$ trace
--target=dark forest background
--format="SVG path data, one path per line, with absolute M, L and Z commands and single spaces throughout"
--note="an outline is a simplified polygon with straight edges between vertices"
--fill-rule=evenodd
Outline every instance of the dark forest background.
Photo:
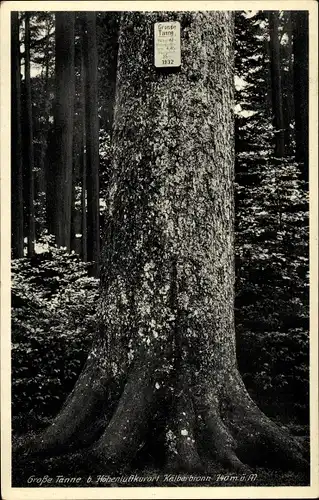
M 14 430 L 17 434 L 46 426 L 70 392 L 85 361 L 96 326 L 95 316 L 99 291 L 99 264 L 100 240 L 104 230 L 108 195 L 108 184 L 112 169 L 112 126 L 115 92 L 119 18 L 119 12 L 84 13 L 66 12 L 12 12 L 11 55 L 12 113 L 12 405 Z M 236 216 L 236 315 L 238 363 L 248 390 L 262 409 L 298 434 L 307 435 L 309 403 L 308 376 L 309 363 L 308 342 L 309 310 L 308 245 L 308 12 L 272 11 L 235 12 L 235 38 Z

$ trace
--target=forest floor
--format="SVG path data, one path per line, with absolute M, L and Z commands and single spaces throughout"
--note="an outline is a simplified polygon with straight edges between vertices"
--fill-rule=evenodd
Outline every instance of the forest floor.
M 192 474 L 174 470 L 164 469 L 152 466 L 124 468 L 115 472 L 102 471 L 98 473 L 90 471 L 90 464 L 79 467 L 65 456 L 55 456 L 51 457 L 31 457 L 18 464 L 13 463 L 12 474 L 12 487 L 19 487 L 95 487 L 186 487 L 208 486 L 212 487 L 283 486 L 309 486 L 310 482 L 309 475 L 303 472 L 272 470 L 268 468 L 260 467 L 251 468 L 251 474 L 242 474 L 230 471 L 217 464 L 211 463 L 209 467 L 209 474 L 197 473 Z
M 157 464 L 147 455 L 142 459 L 137 458 L 131 466 L 127 466 L 115 472 L 106 470 L 92 472 L 93 464 L 82 462 L 81 466 L 72 461 L 72 455 L 62 455 L 49 457 L 37 456 L 30 456 L 18 461 L 13 460 L 12 469 L 12 487 L 94 487 L 186 487 L 193 487 L 208 486 L 212 487 L 287 486 L 310 486 L 310 474 L 303 471 L 288 471 L 276 470 L 265 467 L 250 467 L 251 473 L 242 474 L 231 471 L 214 462 L 209 462 L 209 473 L 184 473 L 166 465 L 165 468 Z M 36 435 L 40 430 L 48 425 L 49 420 L 39 425 L 32 425 L 26 435 L 26 426 L 18 419 L 13 419 L 12 443 L 14 447 L 25 440 L 26 436 Z M 286 419 L 285 429 L 299 441 L 309 445 L 309 425 L 298 423 L 293 419 Z M 277 424 L 283 426 L 282 419 L 276 418 Z M 83 454 L 85 458 L 85 449 Z
M 90 474 L 88 470 L 74 470 L 71 463 L 69 468 L 59 466 L 61 460 L 54 457 L 46 460 L 30 460 L 27 467 L 19 467 L 13 468 L 13 487 L 91 487 L 186 487 L 199 487 L 208 486 L 213 487 L 282 486 L 310 486 L 309 478 L 305 473 L 288 471 L 286 472 L 257 467 L 252 470 L 251 474 L 247 475 L 236 474 L 219 466 L 211 467 L 209 475 L 205 475 L 197 473 L 192 474 L 180 472 L 150 468 L 120 471 L 116 473 L 112 473 Z

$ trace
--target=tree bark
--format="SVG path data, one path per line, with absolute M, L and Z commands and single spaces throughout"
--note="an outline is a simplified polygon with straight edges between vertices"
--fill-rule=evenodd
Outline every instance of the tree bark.
M 293 13 L 293 44 L 294 66 L 294 93 L 295 115 L 295 128 L 296 150 L 296 160 L 304 165 L 302 170 L 304 179 L 308 182 L 308 145 L 309 141 L 308 132 L 308 71 L 309 46 L 308 37 L 308 12 L 299 11 Z
M 19 17 L 18 12 L 12 12 L 11 15 L 11 170 L 11 205 L 12 223 L 12 254 L 13 258 L 20 258 L 24 256 L 23 205 L 23 182 L 22 159 L 21 102 L 21 86 L 20 63 Z
M 281 66 L 280 45 L 278 28 L 279 26 L 279 15 L 277 11 L 270 11 L 268 17 L 269 21 L 270 41 L 271 65 L 272 98 L 273 116 L 273 120 L 275 131 L 275 155 L 278 159 L 284 157 L 285 151 L 285 127 L 283 111 L 282 86 L 281 83 Z
M 211 462 L 219 462 L 234 470 L 247 470 L 247 463 L 267 462 L 273 466 L 299 467 L 306 464 L 299 445 L 266 417 L 249 397 L 237 369 L 235 346 L 234 307 L 234 135 L 233 112 L 233 13 L 212 11 L 180 13 L 123 13 L 120 37 L 114 131 L 113 172 L 110 189 L 109 219 L 105 234 L 101 272 L 100 330 L 85 369 L 62 411 L 51 426 L 35 441 L 30 441 L 27 448 L 33 452 L 51 452 L 58 448 L 83 445 L 83 428 L 87 428 L 91 446 L 85 453 L 85 460 L 104 471 L 131 462 L 146 437 L 148 428 L 165 428 L 167 458 L 174 445 L 174 468 L 181 470 L 209 470 Z M 153 61 L 153 22 L 180 20 L 182 35 L 182 65 L 179 71 L 156 70 Z M 158 416 L 161 408 L 164 415 L 162 421 Z
M 75 84 L 74 79 L 74 12 L 56 12 L 55 50 L 56 94 L 54 109 L 54 136 L 51 150 L 53 154 L 50 175 L 50 183 L 47 194 L 47 201 L 49 224 L 49 230 L 55 235 L 57 244 L 70 250 L 71 236 L 71 211 L 72 189 L 73 125 L 74 103 Z
M 99 129 L 98 100 L 97 81 L 98 61 L 96 37 L 96 12 L 86 12 L 85 17 L 84 54 L 85 68 L 85 105 L 86 127 L 86 167 L 87 189 L 87 257 L 89 262 L 93 262 L 93 274 L 98 277 L 99 271 L 100 249 L 99 206 Z
M 35 250 L 35 227 L 34 204 L 34 174 L 33 170 L 34 164 L 33 134 L 32 111 L 32 99 L 30 73 L 30 13 L 26 11 L 25 16 L 25 77 L 26 99 L 26 160 L 27 182 L 28 189 L 27 190 L 27 198 L 26 202 L 27 208 L 27 247 L 28 257 L 33 257 Z

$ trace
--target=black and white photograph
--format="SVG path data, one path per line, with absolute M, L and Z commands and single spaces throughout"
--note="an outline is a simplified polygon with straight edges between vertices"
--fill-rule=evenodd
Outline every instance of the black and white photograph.
M 9 258 L 7 295 L 8 327 L 3 327 L 1 348 L 7 425 L 2 424 L 2 442 L 11 441 L 7 454 L 2 454 L 7 481 L 2 498 L 97 498 L 135 498 L 183 498 L 219 498 L 221 488 L 229 498 L 248 498 L 252 487 L 256 498 L 260 489 L 271 486 L 274 496 L 288 498 L 280 487 L 303 487 L 304 495 L 315 498 L 318 486 L 317 395 L 317 358 L 311 354 L 317 343 L 316 318 L 311 322 L 312 280 L 310 233 L 317 234 L 309 203 L 311 191 L 318 180 L 311 97 L 319 91 L 310 61 L 317 6 L 314 2 L 276 3 L 250 2 L 254 9 L 239 1 L 235 10 L 221 2 L 193 2 L 191 9 L 182 2 L 113 2 L 89 2 L 68 2 L 62 11 L 58 2 L 14 2 L 8 2 L 6 43 L 9 56 L 8 77 L 8 157 L 1 170 L 8 182 L 2 202 L 2 238 L 7 240 Z M 3 229 L 5 209 L 7 229 Z

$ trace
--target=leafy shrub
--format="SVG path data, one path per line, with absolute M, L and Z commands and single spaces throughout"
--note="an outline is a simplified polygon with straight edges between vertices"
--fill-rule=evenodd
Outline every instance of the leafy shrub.
M 309 341 L 308 337 L 309 323 L 308 211 L 307 190 L 301 178 L 300 167 L 289 158 L 282 160 L 280 165 L 270 157 L 262 157 L 254 165 L 254 173 L 258 175 L 254 182 L 245 186 L 237 184 L 237 203 L 236 258 L 237 262 L 236 285 L 236 316 L 238 355 L 239 366 L 243 374 L 247 386 L 261 406 L 276 413 L 279 409 L 282 415 L 289 413 L 304 421 L 308 420 L 309 394 Z M 238 155 L 237 160 L 241 162 L 247 161 L 247 157 Z
M 309 340 L 307 331 L 301 328 L 293 328 L 285 332 L 267 332 L 259 333 L 248 331 L 242 333 L 240 340 L 240 356 L 239 363 L 245 383 L 254 397 L 262 408 L 274 416 L 279 412 L 284 420 L 289 421 L 293 417 L 306 424 L 308 420 L 309 394 Z
M 65 250 L 54 247 L 49 240 L 44 251 L 30 259 L 25 258 L 12 261 L 12 402 L 13 418 L 22 413 L 32 422 L 32 416 L 36 415 L 42 420 L 55 414 L 72 388 L 86 358 L 96 327 L 95 309 L 98 298 L 98 280 L 87 275 L 88 264 L 81 262 L 76 254 L 68 254 Z

